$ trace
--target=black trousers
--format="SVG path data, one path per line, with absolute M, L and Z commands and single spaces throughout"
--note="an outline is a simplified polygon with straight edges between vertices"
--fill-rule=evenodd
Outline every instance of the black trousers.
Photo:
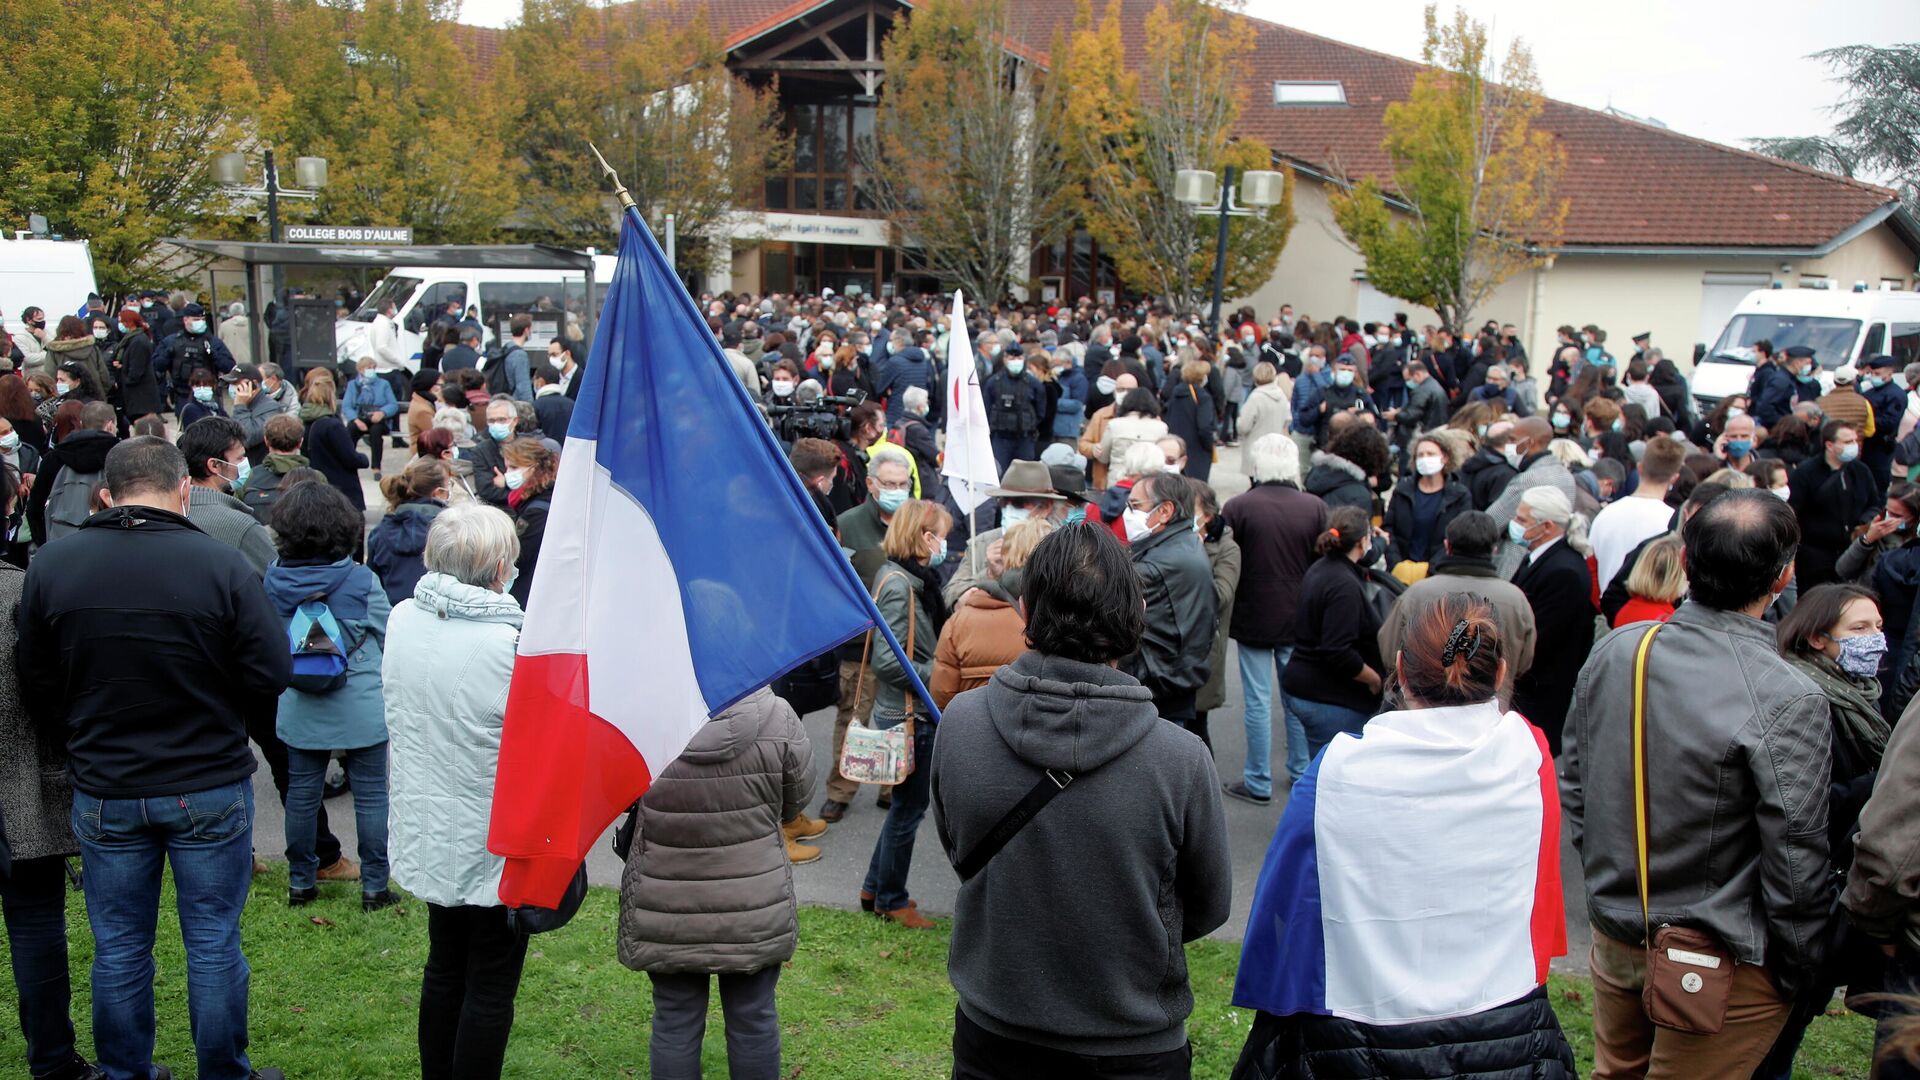
M 1081 1055 L 1009 1039 L 987 1031 L 967 1018 L 963 1008 L 956 1008 L 953 1080 L 1175 1080 L 1185 1080 L 1191 1076 L 1192 1044 L 1176 1050 L 1157 1054 L 1100 1057 Z
M 70 1013 L 71 992 L 66 931 L 65 902 L 68 882 L 63 856 L 14 860 L 10 878 L 0 879 L 0 913 L 3 913 L 15 987 L 18 993 L 18 1015 L 26 1046 L 26 1065 L 35 1077 L 59 1075 L 70 1069 L 78 1076 L 74 1029 Z
M 356 425 L 351 428 L 356 442 L 364 439 L 368 447 L 368 456 L 371 467 L 378 472 L 381 468 L 386 441 L 392 418 L 388 417 L 377 421 L 366 421 L 368 427 L 362 433 Z
M 527 936 L 509 927 L 507 907 L 444 906 L 428 903 L 429 948 L 419 1009 L 419 1045 L 423 1080 L 497 1080 L 501 1075 L 528 943 Z
M 266 761 L 284 812 L 289 781 L 289 764 L 287 748 L 277 735 L 276 714 L 267 711 L 264 715 L 249 718 L 247 725 L 248 736 L 259 746 Z M 316 819 L 316 854 L 320 868 L 330 867 L 340 859 L 342 850 L 340 842 L 330 829 L 323 800 Z
M 1199 736 L 1211 751 L 1206 714 L 1196 710 L 1197 690 L 1172 690 L 1155 685 L 1150 687 L 1155 705 L 1163 719 L 1175 723 Z

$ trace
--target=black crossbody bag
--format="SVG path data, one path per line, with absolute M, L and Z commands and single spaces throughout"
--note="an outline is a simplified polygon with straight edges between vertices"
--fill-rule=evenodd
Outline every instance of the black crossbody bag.
M 1063 770 L 1049 769 L 1021 800 L 1012 807 L 964 857 L 954 861 L 953 865 L 963 885 L 979 873 L 995 855 L 1047 805 L 1074 781 L 1074 775 Z

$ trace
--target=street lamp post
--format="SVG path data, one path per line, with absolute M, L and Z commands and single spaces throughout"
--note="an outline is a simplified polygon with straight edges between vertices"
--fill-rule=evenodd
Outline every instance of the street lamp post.
M 1222 178 L 1207 170 L 1178 170 L 1174 191 L 1176 200 L 1195 209 L 1198 215 L 1217 215 L 1219 219 L 1213 272 L 1209 321 L 1209 334 L 1218 334 L 1223 296 L 1227 249 L 1229 217 L 1252 216 L 1257 210 L 1277 205 L 1282 198 L 1284 175 L 1276 171 L 1253 170 L 1244 173 L 1236 202 L 1234 184 L 1236 168 L 1227 165 Z
M 246 154 L 239 152 L 222 154 L 213 161 L 213 178 L 232 195 L 265 199 L 269 243 L 280 243 L 282 238 L 278 214 L 280 197 L 316 200 L 319 188 L 327 186 L 327 160 L 320 157 L 299 157 L 295 159 L 296 182 L 303 186 L 299 190 L 281 187 L 273 149 L 266 147 L 263 151 L 264 183 L 259 188 L 245 186 L 248 176 Z M 250 268 L 247 283 L 249 315 L 254 327 L 254 356 L 265 360 L 261 339 L 262 329 L 255 277 Z M 284 285 L 284 267 L 278 261 L 271 266 L 271 292 L 276 301 L 282 296 Z

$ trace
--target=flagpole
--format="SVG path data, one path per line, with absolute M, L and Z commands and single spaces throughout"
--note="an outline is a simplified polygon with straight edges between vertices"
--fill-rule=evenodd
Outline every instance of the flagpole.
M 858 597 L 872 623 L 898 658 L 913 690 L 936 724 L 941 713 L 913 665 L 913 658 L 901 645 L 877 607 L 873 597 L 863 585 L 852 590 Z M 636 202 L 602 154 L 589 142 L 589 147 L 612 182 L 613 192 L 649 243 L 658 246 L 640 213 Z M 794 496 L 802 505 L 811 506 L 811 498 L 801 486 L 797 476 L 789 468 L 785 473 L 785 479 Z M 834 537 L 823 516 L 817 513 L 809 513 L 813 528 L 838 549 L 838 539 Z M 729 383 L 734 387 L 743 407 L 753 408 L 744 386 L 729 370 Z M 757 426 L 765 445 L 777 457 L 779 448 L 766 424 Z M 691 308 L 693 301 L 683 287 L 676 291 Z M 716 348 L 710 354 L 719 362 L 726 363 Z M 854 573 L 849 562 L 846 566 L 849 577 Z
M 966 512 L 966 547 L 973 564 L 973 577 L 979 577 L 979 500 L 973 499 L 973 480 L 967 480 L 966 487 L 968 502 L 973 503 Z

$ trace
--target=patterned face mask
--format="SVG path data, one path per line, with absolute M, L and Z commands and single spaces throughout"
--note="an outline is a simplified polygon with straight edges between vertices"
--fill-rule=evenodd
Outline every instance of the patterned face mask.
M 1850 674 L 1864 678 L 1877 676 L 1881 660 L 1887 651 L 1887 640 L 1884 633 L 1876 632 L 1852 637 L 1837 639 L 1841 652 L 1838 662 L 1842 669 Z

